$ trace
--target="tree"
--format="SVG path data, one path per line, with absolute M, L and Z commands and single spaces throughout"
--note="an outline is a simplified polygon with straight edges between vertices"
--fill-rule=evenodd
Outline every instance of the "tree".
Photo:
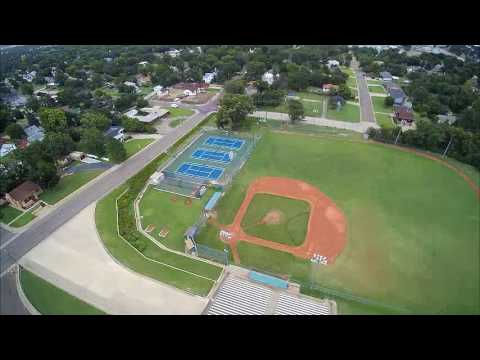
M 137 107 L 140 108 L 148 107 L 148 101 L 141 97 L 137 100 Z
M 44 128 L 46 132 L 61 132 L 66 130 L 67 126 L 67 122 L 65 113 L 63 110 L 55 108 L 42 108 L 39 113 L 40 117 L 40 125 Z
M 41 159 L 36 165 L 35 169 L 30 175 L 32 180 L 39 184 L 40 186 L 48 188 L 52 187 L 57 184 L 60 178 L 57 172 L 57 169 L 54 163 Z
M 289 99 L 287 103 L 288 109 L 288 114 L 292 124 L 300 120 L 304 119 L 305 116 L 304 111 L 303 103 L 301 101 L 293 99 Z
M 266 65 L 264 62 L 254 61 L 250 61 L 247 65 L 247 78 L 250 80 L 259 80 L 265 72 L 266 70 Z
M 95 127 L 99 130 L 104 131 L 110 127 L 111 123 L 110 119 L 102 113 L 94 111 L 89 111 L 82 115 L 80 119 L 80 121 L 81 125 L 87 128 Z
M 298 91 L 302 90 L 308 87 L 310 82 L 310 74 L 307 69 L 301 69 L 292 73 L 289 72 L 288 77 L 288 86 L 292 89 Z
M 103 133 L 95 127 L 90 127 L 92 128 L 87 128 L 83 129 L 78 147 L 82 151 L 100 156 L 103 156 L 105 153 L 105 137 Z
M 217 115 L 217 126 L 222 129 L 228 127 L 233 130 L 238 129 L 244 126 L 247 115 L 255 110 L 252 100 L 249 96 L 245 95 L 238 95 L 226 94 L 221 101 L 220 105 L 220 109 Z
M 28 83 L 22 83 L 22 85 L 20 87 L 21 92 L 26 95 L 32 95 L 34 90 L 33 86 L 32 84 L 27 82 Z
M 393 106 L 394 102 L 394 101 L 393 97 L 389 96 L 387 96 L 384 101 L 385 105 L 385 106 L 390 107 L 388 106 Z
M 120 141 L 117 140 L 112 138 L 112 139 L 108 140 L 106 146 L 106 151 L 108 156 L 110 160 L 116 163 L 119 163 L 123 161 L 127 158 L 127 154 L 125 149 L 123 145 Z
M 67 155 L 73 151 L 75 147 L 75 145 L 70 135 L 65 133 L 53 133 L 51 132 L 46 134 L 44 141 L 42 143 L 48 156 L 49 156 L 53 159 L 59 159 Z
M 13 140 L 17 140 L 22 138 L 25 134 L 23 128 L 19 125 L 16 123 L 10 123 L 5 129 L 5 133 Z
M 232 94 L 236 94 L 243 95 L 245 92 L 245 82 L 242 80 L 230 80 L 225 82 L 224 87 L 225 93 Z

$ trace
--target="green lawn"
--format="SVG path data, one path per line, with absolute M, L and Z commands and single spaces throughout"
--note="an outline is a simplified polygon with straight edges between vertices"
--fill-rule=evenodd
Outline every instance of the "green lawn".
M 378 93 L 385 94 L 386 93 L 384 87 L 382 86 L 368 86 L 369 93 L 370 92 L 374 93 Z
M 73 192 L 93 179 L 99 175 L 104 171 L 102 170 L 94 170 L 90 171 L 87 171 L 76 173 L 72 175 L 62 177 L 60 180 L 53 188 L 47 189 L 39 196 L 44 201 L 49 204 L 54 204 Z
M 367 84 L 370 85 L 379 85 L 383 84 L 383 81 L 379 80 L 367 80 Z
M 201 199 L 193 199 L 191 205 L 185 205 L 186 197 L 174 196 L 178 200 L 174 202 L 171 200 L 174 195 L 156 190 L 152 187 L 148 188 L 140 203 L 140 211 L 142 218 L 142 226 L 145 230 L 148 225 L 152 224 L 156 227 L 150 234 L 167 246 L 175 250 L 184 251 L 184 234 L 188 227 L 192 225 L 198 220 L 203 208 L 213 193 L 212 190 L 207 191 Z M 161 238 L 158 234 L 160 229 L 165 226 L 168 227 L 170 231 L 166 238 Z
M 180 125 L 185 119 L 183 118 L 178 118 L 173 120 L 169 123 L 169 127 L 174 128 Z
M 111 193 L 97 203 L 95 214 L 96 225 L 102 241 L 112 256 L 124 265 L 133 270 L 144 275 L 192 293 L 202 296 L 206 296 L 218 278 L 221 272 L 221 268 L 164 250 L 160 248 L 148 239 L 140 235 L 145 239 L 147 246 L 142 255 L 125 241 L 118 236 L 117 229 L 116 198 L 126 190 L 125 184 Z M 130 212 L 133 217 L 133 205 Z
M 310 207 L 307 202 L 293 199 L 265 194 L 256 194 L 253 198 L 242 221 L 241 225 L 243 229 L 247 234 L 267 240 L 273 241 L 293 246 L 299 246 L 304 242 L 307 228 L 310 211 Z M 270 223 L 263 221 L 268 214 L 272 214 L 273 211 L 280 217 L 277 219 L 278 223 Z
M 140 89 L 140 93 L 139 91 L 138 95 L 143 96 L 145 96 L 153 92 L 153 85 L 150 85 L 146 86 L 141 86 Z
M 133 139 L 124 143 L 124 147 L 127 153 L 127 158 L 131 157 L 133 155 L 141 150 L 149 144 L 153 142 L 155 140 L 153 139 Z
M 217 88 L 209 88 L 211 87 L 207 88 L 207 92 L 214 93 L 222 92 L 220 91 L 223 89 Z
M 186 116 L 190 116 L 194 114 L 194 111 L 190 109 L 182 108 L 176 108 L 170 107 L 168 108 L 169 112 L 169 116 L 173 118 L 173 117 Z
M 330 119 L 343 121 L 350 122 L 360 122 L 360 106 L 347 103 L 341 108 L 340 112 L 335 109 L 328 108 L 327 111 L 326 117 Z
M 43 315 L 104 315 L 104 312 L 73 296 L 46 281 L 25 269 L 21 268 L 20 278 L 22 288 L 30 303 Z
M 391 116 L 385 114 L 379 113 L 374 113 L 376 120 L 379 125 L 387 128 L 391 128 L 394 126 Z
M 31 211 L 27 211 L 29 212 L 26 212 L 16 220 L 12 223 L 9 225 L 15 228 L 18 228 L 23 226 L 27 224 L 35 218 L 36 216 L 31 213 Z
M 297 92 L 296 95 L 302 99 L 307 99 L 320 101 L 322 102 L 325 97 L 324 95 L 319 94 L 311 92 Z
M 383 97 L 378 97 L 372 96 L 371 98 L 374 110 L 376 112 L 392 113 L 393 111 L 393 106 L 386 106 L 385 103 L 385 98 Z
M 304 106 L 305 116 L 321 117 L 323 107 L 322 102 L 318 102 L 304 101 L 300 100 Z M 259 111 L 263 111 L 276 112 L 288 114 L 288 107 L 286 103 L 282 102 L 281 104 L 275 107 L 269 106 L 262 107 L 257 110 Z M 284 118 L 288 119 L 288 115 Z M 311 95 L 317 95 L 313 94 Z M 317 96 L 322 97 L 318 95 Z
M 12 207 L 7 204 L 0 206 L 0 220 L 2 223 L 7 224 L 14 220 L 17 217 L 22 214 L 22 212 Z
M 243 266 L 253 267 L 280 274 L 290 274 L 292 281 L 309 282 L 388 305 L 407 309 L 411 313 L 444 314 L 480 314 L 480 220 L 478 216 L 478 200 L 472 190 L 463 179 L 450 169 L 429 159 L 374 143 L 348 141 L 332 137 L 317 137 L 298 134 L 282 134 L 267 131 L 258 144 L 251 157 L 234 180 L 231 188 L 217 205 L 219 223 L 227 224 L 231 223 L 250 183 L 259 176 L 282 176 L 303 180 L 316 186 L 336 203 L 347 218 L 347 246 L 333 265 L 319 266 L 284 253 L 240 242 L 238 248 Z M 215 228 L 208 226 L 200 233 L 199 242 L 222 249 L 223 245 L 216 235 Z M 362 306 L 350 306 L 347 313 L 372 313 L 370 309 L 365 310 Z

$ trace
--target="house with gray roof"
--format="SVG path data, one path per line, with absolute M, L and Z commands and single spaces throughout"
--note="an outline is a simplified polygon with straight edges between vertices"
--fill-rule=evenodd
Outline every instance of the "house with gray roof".
M 24 131 L 27 136 L 27 141 L 30 143 L 34 141 L 43 141 L 45 135 L 43 127 L 39 127 L 35 125 L 31 125 L 31 126 L 25 128 Z
M 122 142 L 125 140 L 124 129 L 123 127 L 117 126 L 112 126 L 104 132 L 104 135 L 107 137 L 113 138 Z
M 451 125 L 457 121 L 457 117 L 451 113 L 446 113 L 448 114 L 437 115 L 437 120 L 439 124 L 447 123 L 447 124 Z
M 383 81 L 391 81 L 393 80 L 392 75 L 388 72 L 380 72 L 380 76 Z

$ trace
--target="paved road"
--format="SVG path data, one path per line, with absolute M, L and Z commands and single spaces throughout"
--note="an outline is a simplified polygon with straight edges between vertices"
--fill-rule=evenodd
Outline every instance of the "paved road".
M 30 314 L 23 304 L 19 297 L 16 286 L 16 274 L 14 270 L 11 270 L 4 276 L 0 278 L 0 315 L 28 315 Z
M 200 111 L 170 132 L 133 157 L 127 160 L 113 171 L 95 180 L 77 193 L 69 200 L 57 207 L 47 215 L 36 222 L 6 245 L 2 245 L 0 252 L 0 277 L 4 275 L 6 270 L 10 269 L 21 257 L 46 238 L 66 222 L 90 204 L 98 200 L 138 172 L 160 154 L 166 150 L 180 138 L 192 129 L 207 116 L 209 112 L 217 109 L 218 95 L 206 104 L 196 108 Z
M 15 234 L 7 230 L 0 226 L 0 246 L 2 245 L 12 238 Z
M 361 122 L 376 123 L 375 116 L 374 117 L 373 107 L 368 88 L 368 84 L 365 78 L 365 73 L 358 68 L 359 65 L 355 58 L 352 61 L 352 67 L 356 72 L 358 91 L 359 101 L 361 109 Z

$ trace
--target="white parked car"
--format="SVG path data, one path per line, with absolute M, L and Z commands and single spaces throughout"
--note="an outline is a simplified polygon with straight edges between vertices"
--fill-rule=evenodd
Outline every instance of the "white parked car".
M 170 107 L 174 108 L 178 108 L 179 105 L 175 103 L 170 105 L 172 106 Z

